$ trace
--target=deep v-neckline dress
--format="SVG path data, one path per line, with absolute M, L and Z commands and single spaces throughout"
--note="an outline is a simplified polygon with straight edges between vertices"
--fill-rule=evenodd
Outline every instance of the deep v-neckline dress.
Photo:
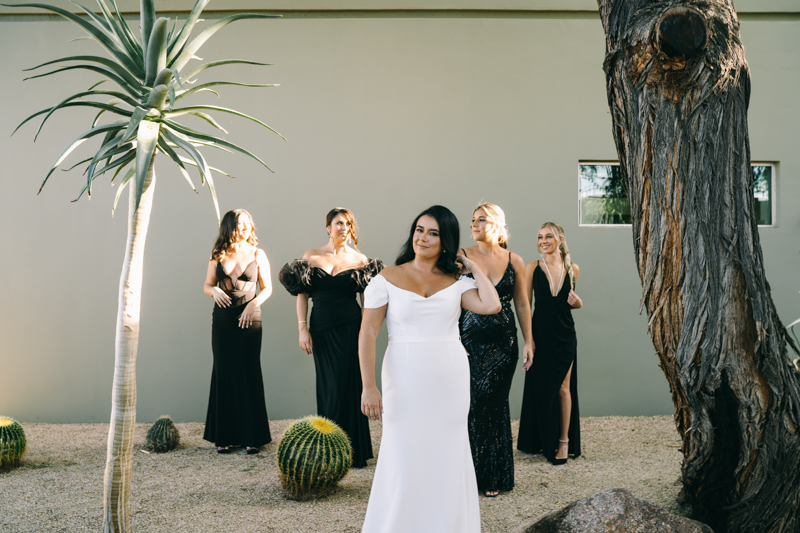
M 374 457 L 369 429 L 368 419 L 360 410 L 362 386 L 358 355 L 358 342 L 362 313 L 356 295 L 364 291 L 369 280 L 383 268 L 381 260 L 371 260 L 355 268 L 345 269 L 332 274 L 303 260 L 298 260 L 284 266 L 279 273 L 279 280 L 292 295 L 307 293 L 313 302 L 308 326 L 312 341 L 312 351 L 316 373 L 316 394 L 317 414 L 335 421 L 350 438 L 353 452 L 352 456 L 353 466 L 358 468 L 366 466 L 368 460 Z
M 470 381 L 467 355 L 459 339 L 458 321 L 461 309 L 461 294 L 478 286 L 474 280 L 463 276 L 455 283 L 428 297 L 396 287 L 379 274 L 370 283 L 365 292 L 365 308 L 379 308 L 388 304 L 386 314 L 389 342 L 382 365 L 383 431 L 377 463 L 362 533 L 476 533 L 480 531 L 480 513 L 475 473 L 470 449 L 467 421 L 470 404 Z
M 509 252 L 509 261 L 502 277 L 495 286 L 503 306 L 498 314 L 480 315 L 462 309 L 460 321 L 461 339 L 468 353 L 471 379 L 471 404 L 469 418 L 469 435 L 479 491 L 508 491 L 514 488 L 513 443 L 510 418 L 509 394 L 518 359 L 517 331 L 512 305 L 516 274 L 511 262 Z
M 257 294 L 258 265 L 254 259 L 235 280 L 225 272 L 221 264 L 217 261 L 216 272 L 219 287 L 232 299 L 229 307 L 221 307 L 215 304 L 212 315 L 212 335 L 213 367 L 210 394 L 205 429 L 203 438 L 220 446 L 239 445 L 251 447 L 259 447 L 270 442 L 271 438 L 265 400 L 260 358 L 262 338 L 262 328 L 260 307 L 256 306 L 252 324 L 246 328 L 239 327 L 238 319 L 245 307 Z
M 533 273 L 534 310 L 532 320 L 534 342 L 536 347 L 532 367 L 526 372 L 517 449 L 530 453 L 541 453 L 550 461 L 554 460 L 560 432 L 560 404 L 558 392 L 571 365 L 570 389 L 572 406 L 568 433 L 569 443 L 569 455 L 577 456 L 581 454 L 579 407 L 577 385 L 578 376 L 577 353 L 577 339 L 570 306 L 567 300 L 571 288 L 569 276 L 565 274 L 558 292 L 554 297 L 547 276 L 538 264 Z

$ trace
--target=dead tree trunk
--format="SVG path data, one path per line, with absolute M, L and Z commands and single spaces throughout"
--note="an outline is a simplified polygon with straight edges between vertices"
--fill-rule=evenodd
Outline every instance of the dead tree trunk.
M 658 0 L 598 0 L 606 37 L 605 73 L 615 141 L 631 207 L 635 255 L 643 288 L 642 305 L 649 316 L 649 330 L 672 393 L 677 428 L 683 441 L 682 502 L 688 515 L 711 526 L 717 532 L 799 532 L 800 526 L 800 385 L 787 357 L 788 336 L 777 315 L 765 277 L 754 205 L 747 121 L 750 79 L 732 0 L 700 1 Z

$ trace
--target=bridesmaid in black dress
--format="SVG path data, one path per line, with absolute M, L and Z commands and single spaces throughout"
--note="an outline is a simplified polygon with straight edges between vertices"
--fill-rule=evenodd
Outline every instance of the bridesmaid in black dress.
M 212 348 L 214 361 L 204 439 L 216 444 L 218 453 L 229 453 L 231 445 L 244 445 L 248 454 L 258 453 L 260 447 L 270 442 L 271 438 L 265 401 L 260 359 L 262 332 L 260 306 L 271 294 L 270 266 L 265 253 L 258 248 L 252 217 L 246 210 L 237 209 L 227 212 L 221 221 L 219 234 L 208 267 L 204 292 L 215 300 L 212 324 Z
M 576 457 L 581 454 L 578 398 L 577 391 L 577 340 L 571 310 L 582 307 L 582 301 L 574 291 L 579 275 L 579 266 L 571 261 L 562 226 L 549 221 L 541 227 L 538 236 L 538 248 L 544 259 L 529 263 L 527 267 L 528 286 L 535 296 L 533 319 L 533 333 L 536 349 L 531 371 L 526 374 L 517 449 L 530 453 L 541 453 L 553 464 L 565 464 L 569 455 Z
M 353 467 L 363 468 L 373 456 L 368 420 L 361 412 L 361 400 L 362 386 L 358 356 L 358 339 L 362 315 L 361 307 L 356 298 L 356 293 L 363 293 L 369 280 L 383 268 L 381 260 L 370 260 L 357 250 L 356 222 L 351 212 L 343 208 L 334 208 L 326 216 L 326 228 L 330 239 L 325 246 L 307 251 L 302 258 L 284 266 L 278 278 L 290 294 L 297 296 L 297 310 L 300 348 L 308 354 L 313 353 L 316 371 L 317 414 L 335 421 L 350 436 L 353 452 Z M 307 319 L 309 296 L 314 300 L 311 316 Z M 347 244 L 352 238 L 353 248 Z
M 502 208 L 494 204 L 482 203 L 473 212 L 471 225 L 472 235 L 477 244 L 458 253 L 467 256 L 482 268 L 493 282 L 502 303 L 502 310 L 494 315 L 479 315 L 463 309 L 460 319 L 460 333 L 462 342 L 468 353 L 471 377 L 471 402 L 468 424 L 472 452 L 479 490 L 489 497 L 497 496 L 499 492 L 514 489 L 513 448 L 508 397 L 518 358 L 517 332 L 511 303 L 513 299 L 525 343 L 523 350 L 526 362 L 532 359 L 534 348 L 531 326 L 530 306 L 525 285 L 525 266 L 522 257 L 507 251 L 508 233 Z

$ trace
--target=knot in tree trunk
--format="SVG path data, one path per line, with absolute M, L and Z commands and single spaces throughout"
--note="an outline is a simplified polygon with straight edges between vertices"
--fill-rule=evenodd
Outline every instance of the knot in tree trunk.
M 705 20 L 701 13 L 690 7 L 678 7 L 666 11 L 658 24 L 658 33 L 656 43 L 657 49 L 670 58 L 676 58 L 694 56 L 702 50 L 706 43 L 706 31 Z

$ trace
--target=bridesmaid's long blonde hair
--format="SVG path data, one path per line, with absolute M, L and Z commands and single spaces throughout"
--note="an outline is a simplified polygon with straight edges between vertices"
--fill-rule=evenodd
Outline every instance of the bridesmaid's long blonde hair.
M 562 260 L 568 275 L 569 274 L 571 290 L 574 290 L 575 286 L 575 279 L 569 250 L 566 241 L 562 226 L 554 222 L 547 222 L 541 225 L 539 232 L 546 227 L 553 231 L 556 238 L 559 242 L 558 249 L 561 255 Z M 541 255 L 543 252 L 537 243 L 537 249 Z
M 491 232 L 492 236 L 497 235 L 499 246 L 505 249 L 508 249 L 509 232 L 506 224 L 506 220 L 504 212 L 498 205 L 486 202 L 481 202 L 473 211 L 473 216 L 477 210 L 482 209 L 486 212 L 487 218 L 493 225 Z

